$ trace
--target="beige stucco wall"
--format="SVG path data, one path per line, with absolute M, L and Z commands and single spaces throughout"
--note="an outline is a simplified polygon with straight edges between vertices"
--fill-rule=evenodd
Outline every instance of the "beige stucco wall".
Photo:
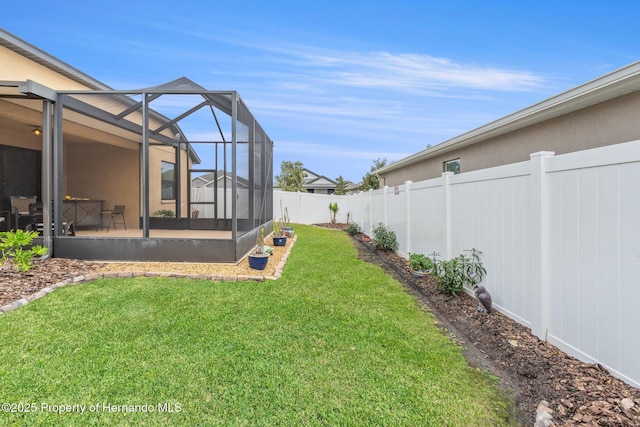
M 139 200 L 139 156 L 137 150 L 129 150 L 118 147 L 102 144 L 66 144 L 64 152 L 64 164 L 63 193 L 72 197 L 83 197 L 96 200 L 104 200 L 103 207 L 110 210 L 116 204 L 126 205 L 125 218 L 128 227 L 137 228 L 138 224 Z
M 640 139 L 640 121 L 638 117 L 640 110 L 640 91 L 571 113 L 465 147 L 453 150 L 396 170 L 388 172 L 382 176 L 382 184 L 390 186 L 399 185 L 408 180 L 415 182 L 441 176 L 444 162 L 460 157 L 461 165 L 461 172 L 465 172 L 528 160 L 531 154 L 540 151 L 550 151 L 561 154 Z
M 83 197 L 96 200 L 104 200 L 104 209 L 110 209 L 117 204 L 122 204 L 126 206 L 125 217 L 128 227 L 138 228 L 141 202 L 140 197 L 140 163 L 138 150 L 133 150 L 102 144 L 89 144 L 79 143 L 67 145 L 64 151 L 64 194 L 73 197 Z M 161 202 L 161 160 L 174 163 L 175 159 L 173 150 L 157 147 L 150 147 L 149 172 L 150 214 L 159 209 L 170 209 L 175 211 L 175 202 Z M 185 204 L 181 215 L 186 216 L 187 167 L 186 160 L 186 154 L 182 152 L 182 192 Z
M 24 57 L 3 46 L 0 46 L 0 64 L 3 64 L 0 68 L 0 80 L 19 81 L 23 81 L 27 79 L 32 80 L 54 89 L 60 90 L 64 89 L 69 90 L 78 90 L 87 89 L 87 87 L 80 84 Z
M 175 155 L 173 149 L 161 147 L 152 147 L 150 151 L 150 159 L 149 172 L 150 182 L 149 186 L 150 202 L 150 214 L 158 210 L 167 210 L 177 211 L 175 200 L 171 201 L 165 200 L 161 200 L 161 165 L 162 161 L 168 162 L 175 165 Z M 183 201 L 178 209 L 180 209 L 182 217 L 188 217 L 187 212 L 187 207 L 188 171 L 187 156 L 185 151 L 181 151 L 181 162 L 180 166 L 182 179 L 181 180 L 181 195 Z

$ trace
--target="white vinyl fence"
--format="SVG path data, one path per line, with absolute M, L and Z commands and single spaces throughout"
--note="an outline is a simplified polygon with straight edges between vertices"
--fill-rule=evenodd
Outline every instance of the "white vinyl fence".
M 446 172 L 440 178 L 346 196 L 274 192 L 274 218 L 280 218 L 280 207 L 287 207 L 292 222 L 306 224 L 330 222 L 329 202 L 338 202 L 338 222 L 346 222 L 348 212 L 350 220 L 359 224 L 367 234 L 379 223 L 392 227 L 398 237 L 399 253 L 406 257 L 410 253 L 430 254 L 436 252 L 448 259 L 474 247 L 483 252 L 483 261 L 488 273 L 483 283 L 492 295 L 495 308 L 531 329 L 532 333 L 583 361 L 602 364 L 615 375 L 636 387 L 640 386 L 640 341 L 637 331 L 640 318 L 640 140 L 557 156 L 548 152 L 532 153 L 530 161 L 455 175 Z

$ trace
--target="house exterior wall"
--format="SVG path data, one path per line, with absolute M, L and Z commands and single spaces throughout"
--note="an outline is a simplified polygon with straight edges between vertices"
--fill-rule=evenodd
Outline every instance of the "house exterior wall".
M 442 174 L 444 162 L 460 158 L 462 172 L 466 172 L 528 160 L 530 153 L 540 151 L 552 151 L 558 154 L 562 154 L 640 139 L 640 122 L 637 118 L 640 108 L 640 91 L 629 94 L 509 133 L 460 148 L 381 174 L 382 184 L 389 186 L 399 185 L 407 181 L 418 181 L 437 177 Z
M 22 81 L 29 79 L 54 89 L 78 90 L 89 89 L 79 83 L 27 58 L 3 46 L 0 46 L 0 63 L 2 63 L 2 67 L 0 67 L 0 80 L 17 81 Z
M 64 151 L 64 168 L 66 172 L 63 178 L 63 194 L 75 197 L 85 197 L 94 200 L 103 200 L 103 209 L 111 209 L 117 204 L 126 206 L 125 213 L 125 221 L 129 227 L 136 227 L 138 223 L 139 201 L 138 183 L 140 174 L 139 167 L 139 157 L 137 151 L 103 144 L 69 144 Z

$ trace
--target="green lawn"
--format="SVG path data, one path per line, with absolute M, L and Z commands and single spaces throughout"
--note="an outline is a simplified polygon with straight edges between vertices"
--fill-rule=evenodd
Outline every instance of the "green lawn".
M 504 426 L 509 407 L 486 374 L 468 367 L 459 349 L 434 326 L 433 316 L 420 310 L 414 298 L 378 267 L 360 261 L 346 233 L 296 225 L 299 238 L 287 262 L 282 278 L 276 281 L 216 283 L 192 280 L 148 278 L 106 279 L 61 289 L 24 307 L 0 316 L 0 403 L 15 403 L 13 410 L 32 403 L 36 413 L 0 413 L 0 425 L 307 425 Z M 56 414 L 54 405 L 85 405 L 84 412 Z M 139 405 L 132 409 L 115 405 Z

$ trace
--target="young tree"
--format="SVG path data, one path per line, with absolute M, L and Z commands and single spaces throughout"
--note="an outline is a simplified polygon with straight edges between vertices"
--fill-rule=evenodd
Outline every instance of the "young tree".
M 335 179 L 336 185 L 336 187 L 334 193 L 336 195 L 343 195 L 347 194 L 347 190 L 349 183 L 349 181 L 344 180 L 344 178 L 340 175 Z
M 363 178 L 363 183 L 361 189 L 363 191 L 367 191 L 370 189 L 376 189 L 380 188 L 380 184 L 378 176 L 374 174 L 375 171 L 387 165 L 387 158 L 381 159 L 379 158 L 373 161 L 373 165 L 370 170 Z
M 300 192 L 306 192 L 303 186 L 305 176 L 303 163 L 299 161 L 291 162 L 293 161 L 283 161 L 281 164 L 281 173 L 275 177 L 276 180 L 280 188 L 285 191 Z

